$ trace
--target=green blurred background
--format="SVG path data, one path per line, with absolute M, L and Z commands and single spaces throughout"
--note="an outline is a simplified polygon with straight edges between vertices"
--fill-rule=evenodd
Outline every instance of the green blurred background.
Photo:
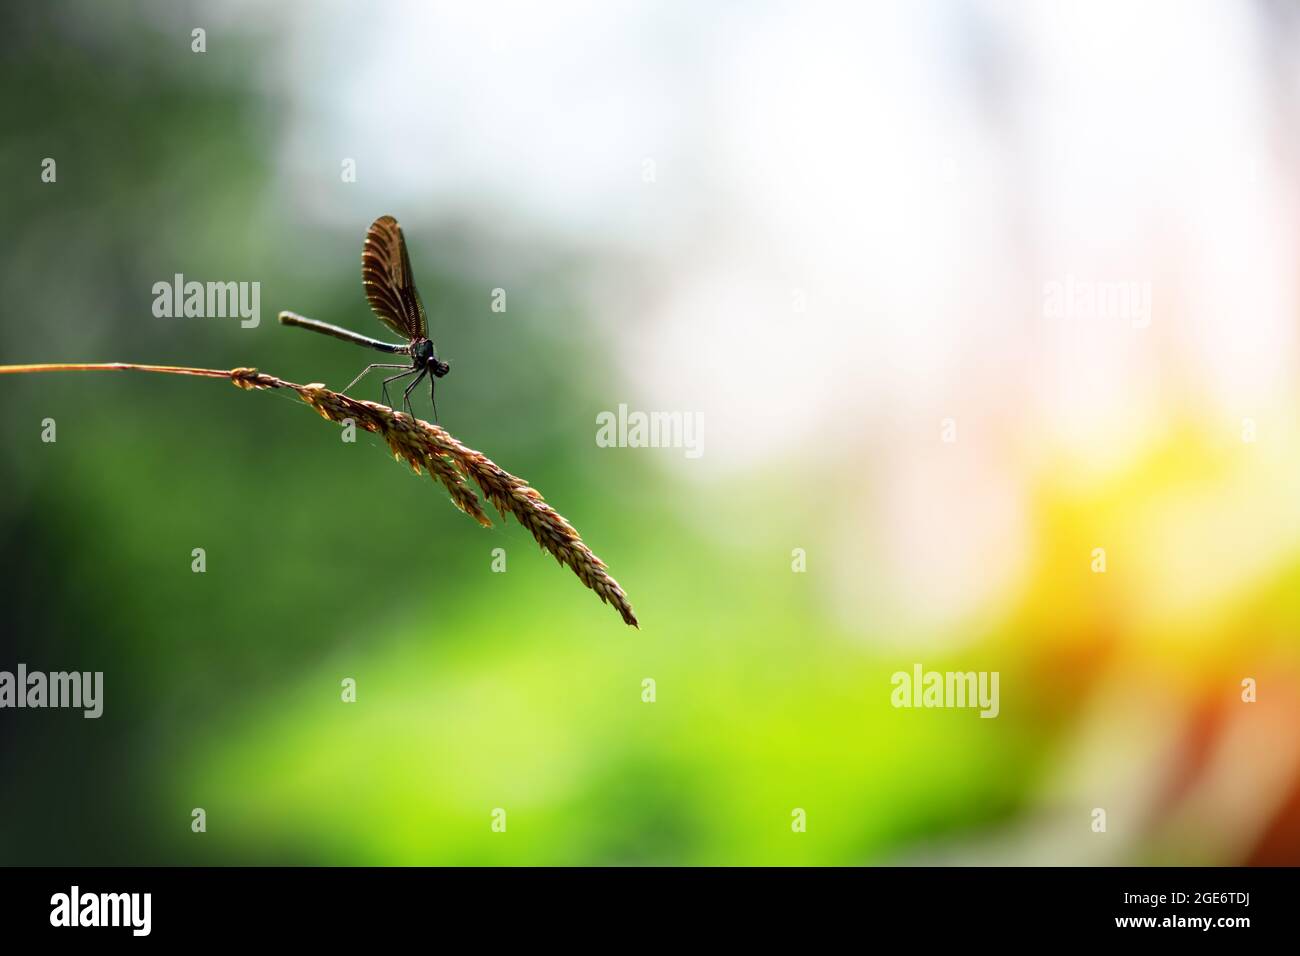
M 438 391 L 443 425 L 535 485 L 612 568 L 643 624 L 631 630 L 511 521 L 483 531 L 364 434 L 353 444 L 291 396 L 239 392 L 223 382 L 114 372 L 2 378 L 3 668 L 104 671 L 105 714 L 0 710 L 0 864 L 712 864 L 1296 862 L 1300 857 L 1300 697 L 1295 314 L 1287 297 L 1255 308 L 1251 354 L 1283 354 L 1270 392 L 1210 399 L 1205 366 L 1170 366 L 1200 326 L 1168 310 L 1139 347 L 1162 372 L 1103 375 L 1152 387 L 1076 432 L 1057 431 L 1053 397 L 1075 353 L 1052 359 L 1034 311 L 1056 227 L 1024 188 L 989 187 L 989 170 L 1031 160 L 1029 109 L 1009 92 L 1051 47 L 1033 5 L 930 4 L 858 9 L 772 5 L 497 7 L 475 12 L 422 5 L 62 3 L 9 6 L 3 15 L 4 362 L 125 361 L 261 370 L 341 388 L 372 355 L 274 323 L 281 308 L 381 335 L 360 294 L 359 252 L 366 225 L 385 212 L 401 219 L 440 353 L 455 366 Z M 890 674 L 924 667 L 1001 672 L 1001 716 L 892 708 Z M 153 283 L 186 278 L 261 282 L 261 323 L 153 317 Z M 595 418 L 616 406 L 704 412 L 706 450 L 597 448 Z M 1166 303 L 1193 300 L 1174 240 L 1142 264 Z M 949 223 L 902 206 L 956 169 L 966 200 Z M 1244 33 L 1292 35 L 1265 7 L 1219 5 Z M 897 45 L 913 52 L 859 77 L 854 43 Z M 908 158 L 909 128 L 942 126 L 945 148 Z M 1199 39 L 1164 39 L 1168 61 L 1194 73 Z M 1086 90 L 1057 106 L 1085 113 L 1092 66 L 1054 61 Z M 1268 438 L 1245 454 L 1235 431 L 1245 408 Z M 1286 242 L 1296 206 L 1289 178 L 1274 188 Z M 1296 114 L 1286 98 L 1273 121 L 1285 159 Z M 1291 268 L 1235 281 L 1297 286 Z M 994 253 L 1019 263 L 991 279 L 978 266 Z M 1255 706 L 1239 702 L 1243 676 L 1267 688 Z M 1106 543 L 1114 568 L 1091 574 L 1091 549 Z M 946 415 L 963 427 L 953 450 L 938 441 Z M 1114 228 L 1096 235 L 1121 249 L 1138 237 Z M 357 183 L 340 181 L 342 158 L 357 160 Z M 190 50 L 193 27 L 206 28 L 207 53 Z M 40 442 L 42 419 L 57 421 L 57 443 Z M 1109 832 L 1092 832 L 1095 807 L 1108 809 Z M 357 680 L 357 703 L 339 701 L 345 677 Z M 207 833 L 190 832 L 194 807 L 207 811 Z M 45 156 L 57 159 L 57 183 L 39 178 Z M 505 548 L 508 572 L 492 573 L 492 549 Z M 807 551 L 807 573 L 792 573 L 792 549 Z

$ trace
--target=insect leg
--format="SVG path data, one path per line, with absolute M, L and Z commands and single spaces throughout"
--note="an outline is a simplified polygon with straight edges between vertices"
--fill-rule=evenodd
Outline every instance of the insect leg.
M 384 380 L 382 387 L 382 392 L 384 404 L 391 408 L 391 402 L 388 397 L 387 388 L 388 384 L 392 382 L 406 377 L 420 370 L 416 367 L 410 367 L 403 372 Z
M 404 406 L 413 421 L 415 417 L 410 401 L 409 397 L 413 389 L 421 382 L 427 371 L 427 369 L 422 368 L 419 375 L 406 388 L 404 392 L 403 401 Z
M 391 364 L 375 363 L 368 366 L 347 386 L 339 392 L 344 394 L 361 380 L 370 371 L 376 368 L 405 368 L 408 366 L 396 364 Z
M 430 375 L 430 387 L 431 401 L 435 419 L 435 423 L 438 423 L 438 417 L 435 394 L 436 377 Z

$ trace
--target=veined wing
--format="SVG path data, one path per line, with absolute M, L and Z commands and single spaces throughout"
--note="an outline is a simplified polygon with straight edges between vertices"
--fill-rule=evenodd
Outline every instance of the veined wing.
M 400 225 L 392 216 L 383 216 L 375 221 L 368 230 L 362 253 L 362 280 L 368 302 L 378 318 L 391 330 L 409 340 L 427 338 L 427 321 L 425 311 L 414 283 L 409 257 Z

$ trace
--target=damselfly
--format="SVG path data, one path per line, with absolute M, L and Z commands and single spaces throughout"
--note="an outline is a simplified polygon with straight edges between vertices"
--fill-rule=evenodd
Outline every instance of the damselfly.
M 368 366 L 342 391 L 347 391 L 375 368 L 405 370 L 382 381 L 383 403 L 391 406 L 387 390 L 389 384 L 414 375 L 415 379 L 406 387 L 403 396 L 403 407 L 414 417 L 409 396 L 417 385 L 428 375 L 435 422 L 437 418 L 435 381 L 449 373 L 450 365 L 439 359 L 433 343 L 428 337 L 426 313 L 414 283 L 409 257 L 400 225 L 392 216 L 383 216 L 375 221 L 368 230 L 362 250 L 362 279 L 366 297 L 377 318 L 393 332 L 407 339 L 405 344 L 386 343 L 340 327 L 285 311 L 279 314 L 280 323 L 314 331 L 390 354 L 409 356 L 411 365 L 375 363 Z

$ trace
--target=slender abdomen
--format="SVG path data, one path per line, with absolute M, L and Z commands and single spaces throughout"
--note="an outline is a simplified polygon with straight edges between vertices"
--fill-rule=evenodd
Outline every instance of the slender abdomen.
M 392 354 L 408 354 L 409 346 L 405 344 L 400 345 L 383 342 L 328 323 L 304 317 L 290 311 L 282 311 L 278 317 L 281 324 L 298 327 L 321 333 L 342 340 Z

